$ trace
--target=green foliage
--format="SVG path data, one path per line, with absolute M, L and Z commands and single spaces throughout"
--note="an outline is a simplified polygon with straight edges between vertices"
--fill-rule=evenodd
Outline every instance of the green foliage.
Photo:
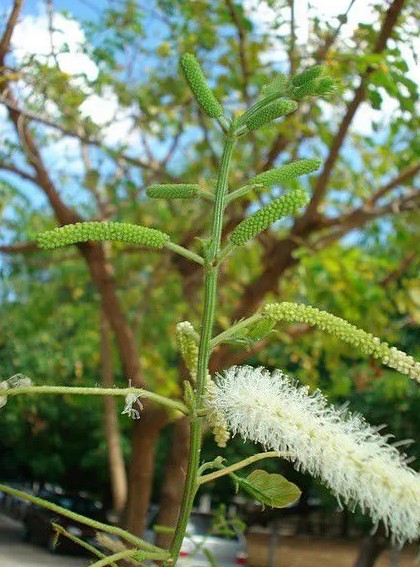
M 211 90 L 208 85 L 199 63 L 195 56 L 187 53 L 181 57 L 181 66 L 185 77 L 189 86 L 197 101 L 202 108 L 210 117 L 219 118 L 223 115 L 223 109 Z
M 168 235 L 158 230 L 126 223 L 112 222 L 114 223 L 98 222 L 81 222 L 57 228 L 43 233 L 38 236 L 38 243 L 41 249 L 52 249 L 82 242 L 97 241 L 117 241 L 141 245 L 153 248 L 162 248 L 171 239 Z
M 271 474 L 263 470 L 255 470 L 247 478 L 241 478 L 236 475 L 232 475 L 235 481 L 240 488 L 249 494 L 255 499 L 269 506 L 276 508 L 283 508 L 295 502 L 300 497 L 301 493 L 300 489 L 294 484 L 288 481 L 281 474 Z
M 308 195 L 303 189 L 297 189 L 280 197 L 251 215 L 237 225 L 230 235 L 231 242 L 238 246 L 242 245 L 253 238 L 258 234 L 269 227 L 272 223 L 288 215 L 292 215 L 307 203 L 309 199 Z
M 321 65 L 318 65 L 313 67 L 309 68 L 293 77 L 291 82 L 294 87 L 299 87 L 312 82 L 319 77 L 322 73 L 324 69 Z
M 147 188 L 146 193 L 149 198 L 179 199 L 189 199 L 197 197 L 200 191 L 200 186 L 196 184 L 175 183 L 177 184 L 153 184 Z

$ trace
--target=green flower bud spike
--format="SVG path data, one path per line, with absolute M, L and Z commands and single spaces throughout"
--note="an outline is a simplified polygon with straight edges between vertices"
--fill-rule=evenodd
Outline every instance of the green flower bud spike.
M 199 350 L 198 343 L 199 337 L 194 329 L 192 324 L 188 321 L 184 321 L 177 324 L 176 329 L 176 341 L 178 349 L 184 361 L 186 367 L 189 371 L 192 379 L 195 381 L 197 376 L 198 356 Z
M 298 106 L 295 101 L 288 99 L 278 99 L 264 106 L 254 113 L 253 113 L 245 120 L 245 124 L 250 131 L 258 129 L 276 119 L 291 113 L 296 110 Z
M 120 241 L 144 246 L 154 248 L 163 248 L 170 239 L 169 235 L 157 230 L 144 227 L 128 223 L 112 222 L 82 222 L 80 223 L 70 224 L 40 234 L 37 239 L 39 247 L 43 249 L 53 249 L 82 242 L 95 241 Z
M 335 89 L 335 80 L 331 77 L 327 76 L 304 84 L 298 87 L 292 88 L 288 95 L 293 99 L 298 101 L 307 96 L 323 96 L 333 94 Z
M 323 71 L 323 67 L 319 65 L 307 69 L 293 77 L 291 82 L 294 87 L 299 87 L 303 85 L 313 81 L 321 75 Z
M 378 338 L 343 319 L 313 307 L 302 304 L 289 302 L 283 302 L 274 304 L 267 304 L 262 311 L 262 315 L 273 321 L 283 321 L 297 323 L 304 323 L 318 328 L 350 345 L 366 355 L 370 355 L 379 360 L 384 364 L 408 376 L 414 380 L 420 382 L 420 363 L 409 355 L 383 342 Z
M 310 159 L 303 159 L 292 162 L 279 167 L 262 173 L 251 179 L 248 183 L 248 185 L 260 184 L 262 185 L 261 189 L 274 185 L 290 181 L 300 176 L 311 173 L 319 169 L 322 163 L 322 160 L 312 158 Z
M 155 184 L 148 187 L 146 193 L 149 198 L 176 199 L 192 199 L 198 196 L 201 188 L 198 184 L 174 183 L 176 184 Z
M 280 197 L 247 218 L 237 225 L 230 235 L 230 241 L 237 246 L 242 245 L 270 226 L 274 222 L 285 216 L 294 214 L 297 210 L 305 205 L 309 201 L 309 196 L 304 190 L 299 188 Z
M 207 114 L 209 116 L 213 118 L 219 118 L 223 116 L 223 108 L 209 87 L 200 65 L 196 57 L 192 54 L 186 53 L 181 58 L 181 66 L 185 77 L 188 84 L 198 103 Z

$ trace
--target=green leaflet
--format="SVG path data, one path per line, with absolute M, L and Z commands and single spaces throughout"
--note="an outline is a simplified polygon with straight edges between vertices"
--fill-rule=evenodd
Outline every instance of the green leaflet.
M 278 118 L 286 115 L 296 110 L 298 106 L 295 101 L 288 99 L 278 99 L 264 106 L 248 117 L 245 122 L 245 123 L 249 131 L 255 130 L 264 126 L 270 122 Z
M 242 245 L 270 226 L 274 222 L 285 216 L 292 214 L 307 203 L 309 199 L 308 195 L 304 190 L 299 188 L 280 197 L 247 218 L 237 225 L 230 235 L 230 240 L 237 246 Z
M 319 65 L 309 68 L 298 74 L 293 77 L 291 82 L 294 87 L 299 87 L 309 82 L 313 81 L 321 75 L 323 71 L 323 67 Z
M 291 504 L 297 500 L 301 494 L 300 489 L 294 484 L 288 481 L 281 474 L 271 474 L 261 469 L 253 471 L 247 478 L 241 478 L 236 475 L 232 475 L 239 486 L 254 498 L 266 505 L 277 508 L 281 508 Z
M 185 77 L 188 84 L 198 103 L 210 117 L 217 118 L 223 116 L 223 108 L 209 87 L 200 65 L 196 57 L 192 54 L 186 53 L 181 58 L 181 66 Z
M 291 180 L 303 175 L 311 173 L 319 169 L 322 163 L 322 160 L 313 158 L 309 159 L 303 159 L 292 162 L 271 170 L 262 173 L 251 179 L 247 185 L 260 184 L 264 185 L 260 189 L 256 189 L 256 191 L 263 189 L 265 187 L 290 181 Z
M 142 245 L 153 248 L 162 248 L 170 239 L 169 235 L 158 230 L 132 224 L 128 223 L 112 222 L 82 222 L 63 226 L 40 234 L 37 238 L 39 247 L 45 249 L 52 249 L 78 243 L 90 241 L 118 241 Z
M 197 184 L 174 183 L 172 184 L 153 184 L 147 188 L 146 193 L 149 198 L 178 199 L 190 199 L 195 198 L 199 193 L 201 187 Z

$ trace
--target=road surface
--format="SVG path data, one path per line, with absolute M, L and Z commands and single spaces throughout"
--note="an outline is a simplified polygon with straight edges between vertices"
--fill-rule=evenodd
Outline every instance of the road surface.
M 50 553 L 45 549 L 34 545 L 22 542 L 22 527 L 20 523 L 5 516 L 0 513 L 0 567 L 88 567 L 90 561 L 86 558 L 82 558 L 67 556 L 54 555 Z

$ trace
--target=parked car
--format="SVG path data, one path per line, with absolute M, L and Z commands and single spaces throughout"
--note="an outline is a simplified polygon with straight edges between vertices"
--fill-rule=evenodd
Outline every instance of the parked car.
M 218 531 L 214 525 L 214 515 L 209 513 L 193 512 L 188 523 L 186 534 L 181 549 L 177 567 L 211 567 L 216 564 L 219 567 L 238 567 L 238 565 L 247 566 L 247 549 L 245 536 L 230 525 L 228 530 Z M 151 520 L 149 529 L 146 536 L 151 541 L 155 540 L 152 530 L 153 521 Z M 152 518 L 156 514 L 150 514 Z
M 51 552 L 76 553 L 82 553 L 83 549 L 66 537 L 60 535 L 57 546 L 55 546 L 55 533 L 51 526 L 51 522 L 59 524 L 72 534 L 92 545 L 97 546 L 95 538 L 96 532 L 94 529 L 74 521 L 66 517 L 36 505 L 31 504 L 27 509 L 26 513 L 23 520 L 25 530 L 24 535 L 26 541 L 32 541 L 39 544 L 46 545 Z M 75 494 L 63 493 L 58 493 L 51 491 L 40 491 L 39 497 L 79 514 L 87 516 L 92 519 L 99 521 L 106 521 L 106 517 L 101 504 L 89 498 Z

